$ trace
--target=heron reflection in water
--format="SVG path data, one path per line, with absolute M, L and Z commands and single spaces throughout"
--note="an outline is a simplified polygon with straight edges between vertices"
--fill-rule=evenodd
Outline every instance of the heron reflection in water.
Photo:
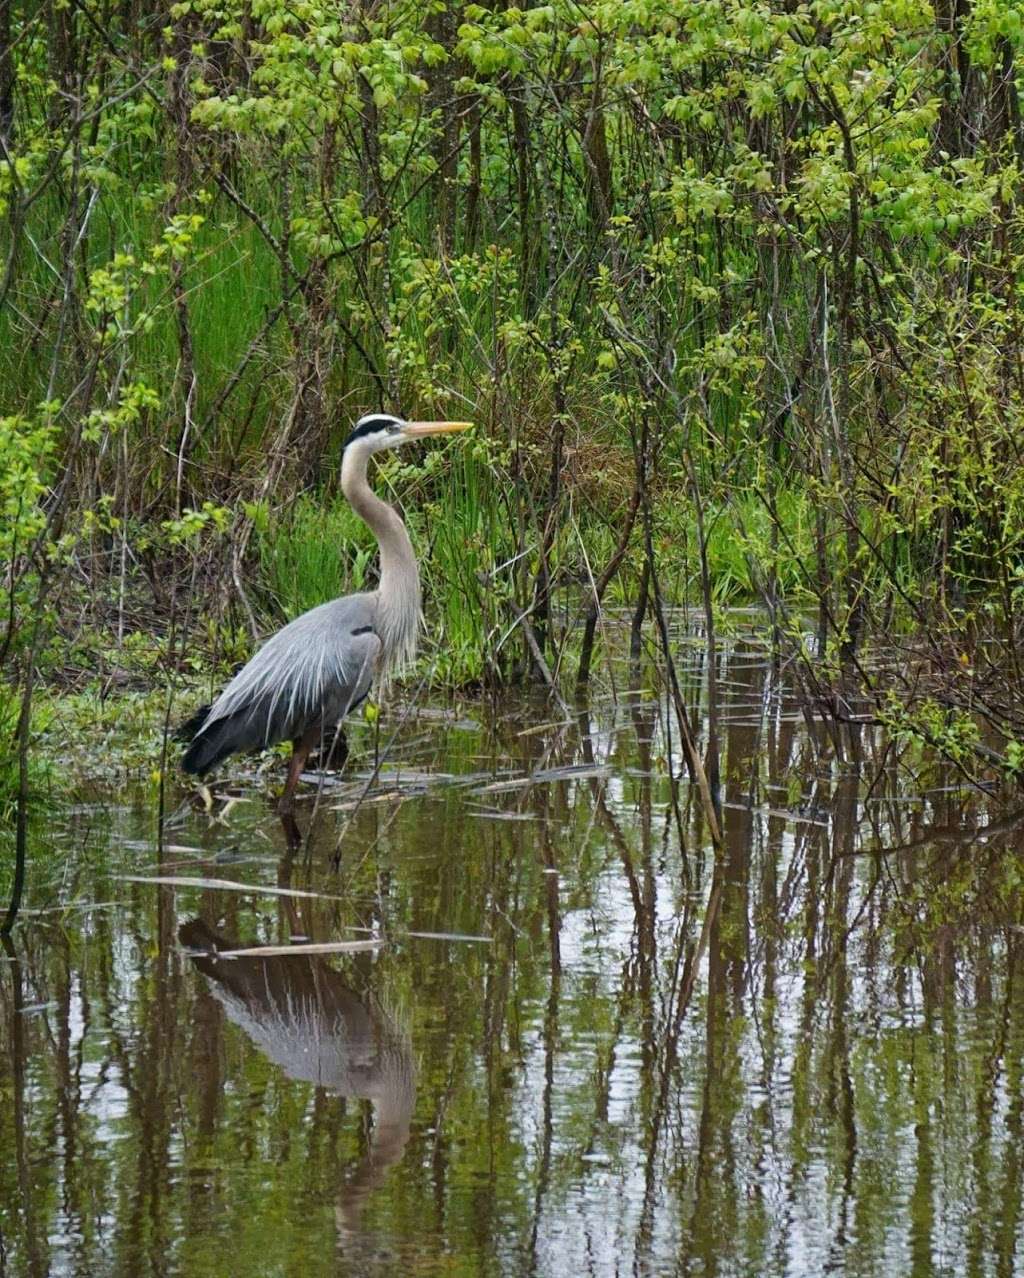
M 239 948 L 197 918 L 180 926 L 179 939 L 231 1021 L 244 1031 L 254 1044 L 292 1079 L 311 1083 L 343 1097 L 373 1102 L 374 1123 L 368 1149 L 337 1200 L 338 1230 L 345 1235 L 357 1233 L 361 1212 L 370 1193 L 381 1183 L 388 1169 L 399 1161 L 409 1136 L 415 1101 L 415 1072 L 410 1042 L 381 1007 L 361 999 L 323 959 L 312 955 L 271 955 L 218 959 L 217 952 Z

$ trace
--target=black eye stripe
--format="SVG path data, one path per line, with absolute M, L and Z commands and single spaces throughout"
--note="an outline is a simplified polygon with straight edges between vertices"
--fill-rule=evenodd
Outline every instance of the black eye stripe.
M 345 441 L 345 447 L 361 438 L 401 426 L 401 420 L 390 414 L 380 414 L 369 414 L 360 419 L 351 433 Z

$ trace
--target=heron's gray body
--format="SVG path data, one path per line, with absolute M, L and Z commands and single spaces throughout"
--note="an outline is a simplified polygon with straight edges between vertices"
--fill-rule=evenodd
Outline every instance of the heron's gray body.
M 311 744 L 329 746 L 344 716 L 366 698 L 380 662 L 382 650 L 380 606 L 377 592 L 351 595 L 324 603 L 295 619 L 270 638 L 226 686 L 211 707 L 186 754 L 184 764 L 187 771 L 203 774 L 231 753 L 263 749 L 282 741 L 311 740 Z

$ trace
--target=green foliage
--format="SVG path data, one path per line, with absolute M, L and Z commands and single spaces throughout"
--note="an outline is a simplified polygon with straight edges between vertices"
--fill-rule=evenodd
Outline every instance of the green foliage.
M 389 464 L 385 477 L 429 554 L 423 573 L 434 676 L 457 680 L 524 667 L 514 616 L 536 612 L 548 659 L 560 661 L 566 637 L 550 619 L 555 596 L 576 616 L 615 549 L 639 474 L 654 511 L 656 567 L 675 597 L 697 598 L 696 502 L 704 515 L 713 596 L 721 603 L 767 598 L 822 612 L 834 646 L 855 650 L 873 623 L 958 637 L 980 622 L 1011 644 L 1024 623 L 1024 467 L 1020 466 L 1024 245 L 1020 204 L 1022 4 L 984 0 L 943 15 L 925 0 L 836 0 L 804 7 L 777 0 L 558 0 L 530 7 L 427 0 L 358 9 L 280 0 L 186 0 L 135 22 L 73 6 L 57 22 L 21 24 L 10 46 L 15 125 L 0 184 L 11 239 L 0 319 L 0 394 L 25 476 L 0 489 L 4 509 L 25 502 L 0 537 L 29 537 L 57 459 L 66 478 L 62 562 L 123 614 L 130 574 L 146 578 L 165 617 L 164 580 L 201 582 L 221 627 L 227 595 L 276 600 L 287 615 L 373 578 L 369 542 L 332 496 L 331 471 L 347 422 L 370 406 L 477 419 L 481 453 Z M 638 517 L 608 590 L 610 599 L 633 600 L 647 553 Z M 110 76 L 112 50 L 131 49 L 126 80 Z
M 0 684 L 0 822 L 4 835 L 12 834 L 20 781 L 18 747 L 16 732 L 21 710 L 21 697 L 17 689 Z M 48 714 L 36 705 L 33 709 L 30 733 L 31 746 L 28 758 L 28 788 L 31 811 L 55 784 L 56 774 L 53 758 L 37 748 L 48 721 Z M 8 854 L 0 841 L 0 860 Z M 0 899 L 4 898 L 0 887 Z
M 58 769 L 61 787 L 66 792 L 98 782 L 121 785 L 129 781 L 155 784 L 159 779 L 159 767 L 167 698 L 166 690 L 158 687 L 146 692 L 122 692 L 115 697 L 104 697 L 102 686 L 94 683 L 81 691 L 54 696 L 42 691 L 37 700 L 33 718 L 34 742 L 37 755 L 49 759 L 53 768 Z
M 45 526 L 45 518 L 41 505 L 56 443 L 56 434 L 52 419 L 56 405 L 45 405 L 37 417 L 12 416 L 0 417 L 0 563 L 12 563 L 18 556 L 28 553 Z
M 435 679 L 456 684 L 477 681 L 485 674 L 485 662 L 492 649 L 495 634 L 508 623 L 507 606 L 511 598 L 510 579 L 504 565 L 516 552 L 503 506 L 501 447 L 479 439 L 466 441 L 448 461 L 446 479 L 437 496 L 424 504 L 418 522 L 430 544 L 424 572 L 425 606 L 436 634 L 428 638 L 430 668 Z
M 894 695 L 890 695 L 886 717 L 887 724 L 893 731 L 897 740 L 922 744 L 935 751 L 942 757 L 961 764 L 971 764 L 980 738 L 977 722 L 969 713 L 942 705 L 933 698 L 927 697 L 910 709 Z M 1015 756 L 1012 752 L 1006 760 L 1010 769 Z
M 180 518 L 164 521 L 162 529 L 169 543 L 173 545 L 187 544 L 208 532 L 223 533 L 227 531 L 230 521 L 230 511 L 225 507 L 219 507 L 208 501 L 198 510 L 185 509 Z

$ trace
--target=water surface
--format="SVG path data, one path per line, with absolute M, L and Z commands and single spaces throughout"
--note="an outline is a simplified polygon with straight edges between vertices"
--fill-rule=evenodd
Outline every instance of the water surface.
M 304 847 L 292 850 L 250 764 L 216 786 L 210 812 L 175 789 L 161 851 L 153 787 L 87 788 L 35 829 L 27 913 L 0 968 L 0 1275 L 236 1275 L 1010 1275 L 1022 1272 L 1022 865 L 1015 813 L 874 727 L 840 743 L 805 719 L 784 676 L 742 630 L 720 655 L 725 846 L 716 854 L 684 772 L 676 733 L 654 679 L 631 693 L 626 669 L 569 716 L 537 699 L 389 707 L 377 728 L 355 729 L 349 774 L 299 805 Z M 215 958 L 210 949 L 373 937 L 388 943 L 356 954 Z M 138 883 L 121 875 L 195 875 L 317 894 L 295 897 Z M 701 717 L 700 647 L 680 645 L 686 694 Z

